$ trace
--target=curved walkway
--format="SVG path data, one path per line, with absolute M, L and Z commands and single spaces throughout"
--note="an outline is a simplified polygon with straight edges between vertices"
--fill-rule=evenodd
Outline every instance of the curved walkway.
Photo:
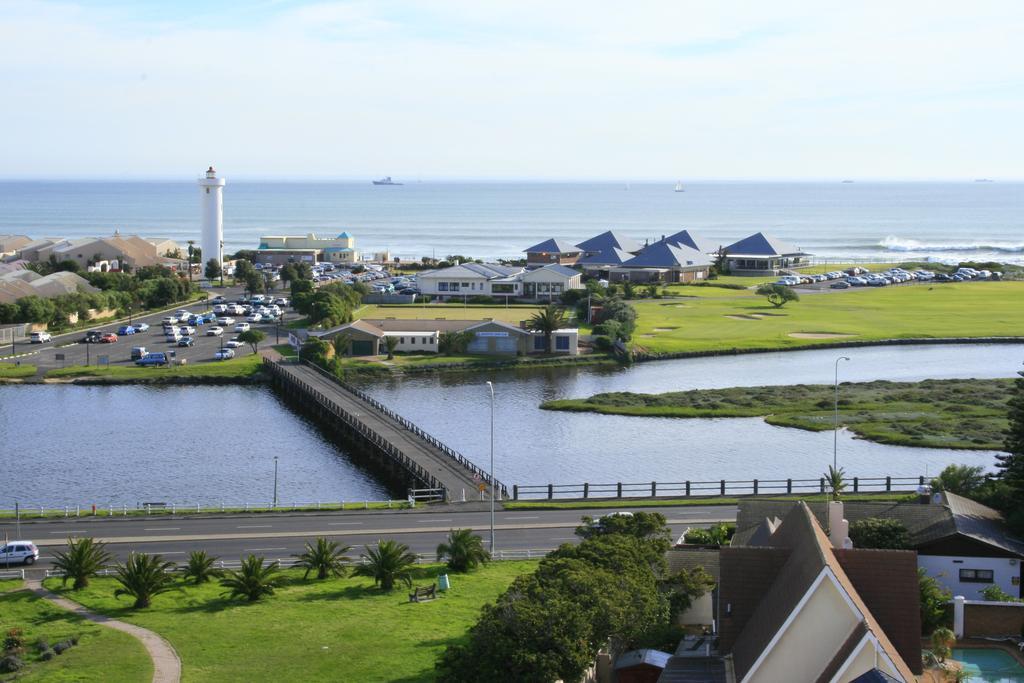
M 51 603 L 95 623 L 129 634 L 141 642 L 154 664 L 153 683 L 179 683 L 181 676 L 181 662 L 174 648 L 164 639 L 150 630 L 88 611 L 85 607 L 73 601 L 56 594 L 44 588 L 39 580 L 26 580 L 26 586 L 30 590 Z

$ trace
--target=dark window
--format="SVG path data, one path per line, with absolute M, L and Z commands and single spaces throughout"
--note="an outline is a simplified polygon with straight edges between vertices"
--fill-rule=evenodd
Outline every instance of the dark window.
M 448 283 L 446 282 L 439 282 L 438 281 L 437 286 L 438 291 L 448 291 Z
M 993 570 L 974 569 L 960 569 L 959 572 L 960 581 L 972 583 L 994 583 L 994 574 Z
M 534 350 L 538 350 L 542 351 L 546 350 L 546 339 L 542 336 L 534 336 Z
M 568 336 L 556 336 L 556 349 L 560 350 L 569 351 L 569 342 L 570 340 Z

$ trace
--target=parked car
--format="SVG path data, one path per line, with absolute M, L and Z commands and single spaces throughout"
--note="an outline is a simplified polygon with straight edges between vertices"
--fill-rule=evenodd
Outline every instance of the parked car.
M 47 332 L 41 331 L 39 332 L 32 332 L 30 336 L 30 343 L 43 343 L 48 342 L 52 340 L 52 336 Z
M 0 549 L 0 566 L 4 566 L 9 563 L 18 563 L 26 565 L 32 565 L 39 559 L 39 550 L 32 541 L 10 541 Z
M 240 322 L 234 326 L 234 332 L 245 332 L 250 330 L 250 325 L 246 322 Z
M 207 330 L 206 333 L 207 336 L 221 336 L 224 332 L 223 328 L 218 326 L 214 326 Z
M 123 325 L 118 329 L 117 334 L 121 336 L 131 335 L 137 333 L 133 326 L 127 325 Z
M 150 325 L 146 323 L 142 322 L 140 323 L 135 323 L 133 326 L 137 334 L 138 333 L 147 331 L 150 329 Z
M 196 328 L 190 325 L 185 325 L 187 326 L 182 326 L 177 329 L 182 335 L 187 336 L 192 335 L 196 333 Z
M 837 281 L 830 284 L 830 288 L 835 289 L 845 289 L 851 287 L 851 283 L 844 281 Z
M 225 326 L 229 326 L 235 324 L 235 318 L 227 316 L 218 317 L 217 320 L 218 325 Z
M 225 347 L 232 349 L 241 347 L 245 344 L 236 338 L 234 338 L 226 342 L 225 342 Z
M 116 343 L 118 340 L 118 335 L 111 333 L 105 333 L 100 336 L 99 343 Z
M 191 336 L 183 337 L 177 341 L 177 346 L 182 347 L 190 347 L 194 346 L 194 340 Z
M 131 360 L 138 360 L 144 357 L 147 353 L 146 347 L 141 346 L 137 346 L 131 348 Z
M 213 313 L 218 314 L 222 314 L 227 312 L 227 305 L 221 304 L 217 304 L 219 305 L 214 305 L 212 309 Z
M 152 352 L 144 355 L 143 357 L 136 361 L 136 365 L 141 366 L 164 366 L 168 364 L 168 357 L 166 353 L 162 352 Z
M 95 330 L 87 331 L 81 343 L 98 343 L 102 335 L 100 331 Z
M 172 324 L 170 325 L 176 324 L 180 321 L 180 317 L 171 315 L 163 318 L 161 322 L 165 325 Z
M 214 357 L 215 360 L 227 360 L 235 357 L 235 352 L 230 348 L 225 348 L 219 350 L 215 352 Z
M 218 295 L 211 300 L 213 304 L 223 304 L 226 302 L 226 298 L 222 295 Z

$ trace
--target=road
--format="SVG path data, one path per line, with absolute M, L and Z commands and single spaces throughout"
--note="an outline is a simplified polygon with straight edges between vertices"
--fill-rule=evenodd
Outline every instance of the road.
M 51 342 L 40 344 L 18 343 L 15 350 L 18 358 L 4 361 L 36 365 L 43 374 L 48 370 L 73 365 L 86 365 L 87 360 L 93 365 L 99 364 L 101 356 L 106 356 L 110 365 L 130 366 L 134 363 L 130 358 L 132 346 L 143 346 L 149 351 L 174 351 L 178 359 L 186 359 L 189 364 L 218 362 L 213 359 L 214 352 L 221 348 L 221 343 L 236 335 L 232 326 L 227 326 L 222 337 L 206 336 L 209 325 L 199 326 L 194 337 L 196 344 L 192 347 L 179 347 L 165 340 L 161 320 L 175 310 L 187 310 L 194 313 L 207 312 L 212 307 L 205 302 L 195 302 L 176 307 L 170 312 L 151 313 L 132 317 L 132 323 L 144 322 L 150 325 L 150 329 L 142 333 L 120 336 L 117 342 L 110 344 L 86 344 L 81 342 L 85 334 L 85 330 L 55 336 Z M 244 294 L 241 288 L 215 288 L 208 291 L 211 299 L 221 294 L 231 301 L 239 300 Z M 252 324 L 253 329 L 260 329 L 266 334 L 268 343 L 277 343 L 276 326 L 272 324 Z M 115 332 L 128 321 L 98 325 L 87 329 L 105 332 Z M 249 355 L 252 349 L 246 345 L 235 349 L 236 356 Z M 294 311 L 286 311 L 284 319 L 286 323 L 299 317 Z M 282 341 L 287 341 L 287 330 L 282 327 L 280 333 Z M 10 354 L 10 346 L 5 346 L 1 353 L 5 356 Z M 244 321 L 245 317 L 232 315 L 238 323 Z M 289 296 L 282 289 L 274 296 Z M 65 357 L 62 361 L 55 357 L 61 354 Z
M 41 558 L 37 568 L 49 567 L 55 551 L 64 549 L 68 537 L 94 537 L 107 542 L 114 557 L 123 561 L 131 551 L 158 553 L 173 561 L 184 561 L 192 550 L 204 550 L 213 555 L 232 560 L 251 553 L 279 560 L 301 552 L 306 542 L 320 535 L 353 546 L 356 557 L 364 545 L 386 538 L 399 539 L 417 553 L 433 553 L 451 528 L 472 528 L 489 541 L 489 512 L 476 503 L 469 512 L 453 508 L 363 512 L 358 511 L 326 513 L 106 518 L 100 517 L 21 522 L 21 540 L 31 540 L 40 547 Z M 550 549 L 577 539 L 572 534 L 582 515 L 596 516 L 623 510 L 643 511 L 642 507 L 586 510 L 497 510 L 495 516 L 496 548 L 505 550 Z M 688 527 L 735 520 L 736 506 L 686 506 L 646 509 L 665 515 L 676 538 Z M 0 526 L 0 538 L 16 539 L 17 531 L 14 521 L 6 520 Z

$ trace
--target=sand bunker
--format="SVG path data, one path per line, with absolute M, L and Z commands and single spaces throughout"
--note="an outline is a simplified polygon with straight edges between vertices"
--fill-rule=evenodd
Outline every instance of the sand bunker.
M 800 339 L 825 339 L 848 338 L 858 336 L 853 334 L 831 333 L 807 333 L 797 332 L 788 334 L 788 337 Z
M 641 334 L 640 337 L 645 338 L 653 338 L 656 336 L 653 334 Z
M 739 314 L 735 315 L 725 315 L 724 317 L 736 320 L 753 320 L 755 321 L 760 319 L 760 316 L 750 315 L 744 315 Z
M 676 327 L 657 327 L 652 329 L 655 332 L 670 332 L 675 330 L 679 328 Z

